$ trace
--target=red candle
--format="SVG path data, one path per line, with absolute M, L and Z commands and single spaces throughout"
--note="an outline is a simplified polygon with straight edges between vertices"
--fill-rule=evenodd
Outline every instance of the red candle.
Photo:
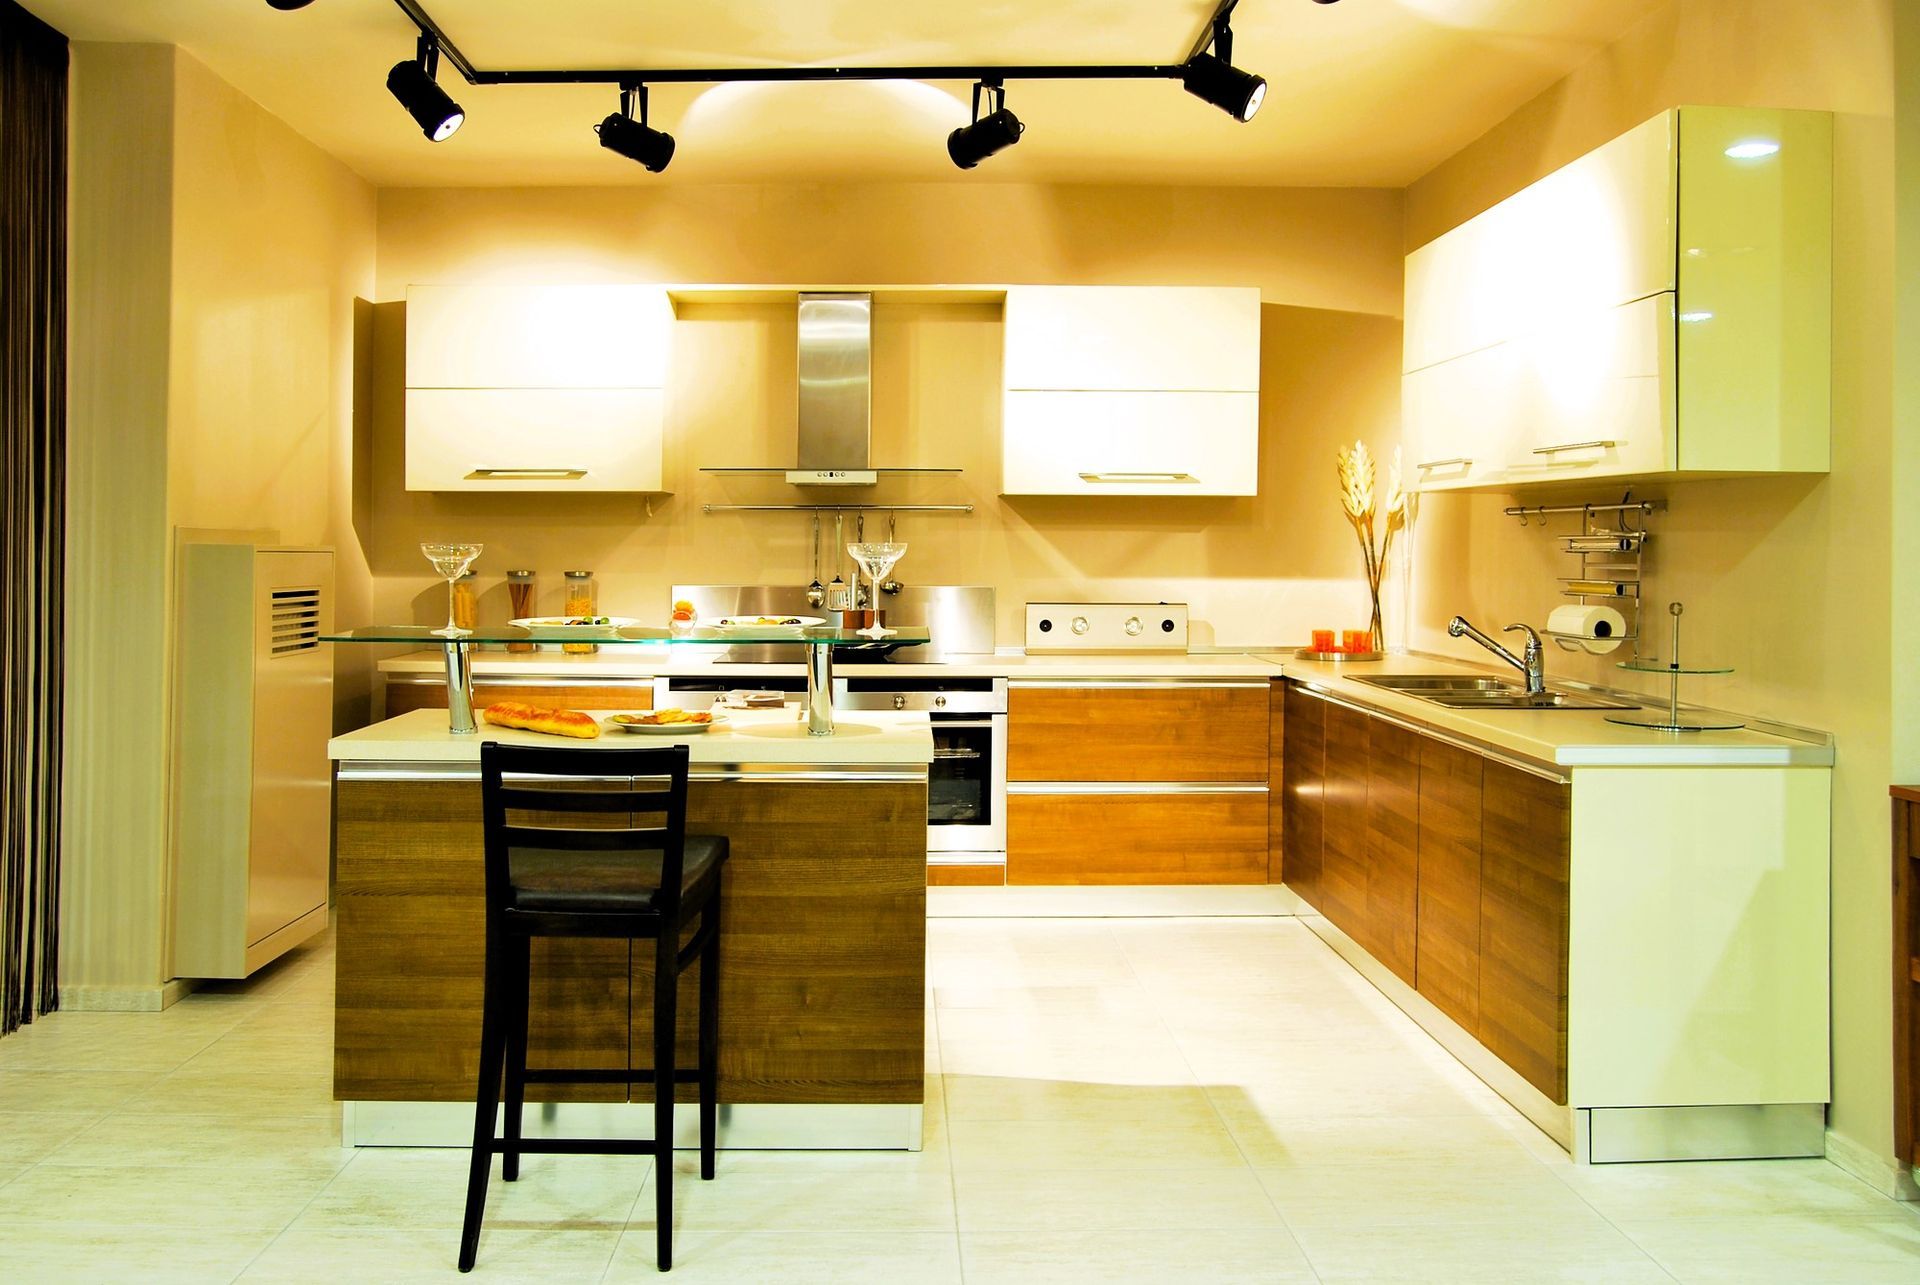
M 1371 630 L 1348 630 L 1344 631 L 1344 640 L 1342 650 L 1352 654 L 1362 654 L 1372 650 Z
M 1331 629 L 1314 629 L 1312 633 L 1312 650 L 1324 653 L 1330 653 L 1336 651 L 1336 632 Z

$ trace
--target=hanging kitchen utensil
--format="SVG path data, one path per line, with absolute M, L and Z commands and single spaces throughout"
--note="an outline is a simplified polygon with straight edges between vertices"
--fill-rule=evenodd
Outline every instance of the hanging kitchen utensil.
M 819 578 L 821 524 L 818 511 L 812 515 L 811 552 L 812 578 L 804 593 L 809 606 L 817 608 L 823 604 L 825 597 L 825 588 Z
M 825 599 L 828 610 L 842 613 L 852 610 L 851 596 L 847 584 L 841 576 L 838 565 L 844 545 L 844 515 L 836 511 L 834 536 L 835 558 L 835 572 L 833 580 L 826 588 Z

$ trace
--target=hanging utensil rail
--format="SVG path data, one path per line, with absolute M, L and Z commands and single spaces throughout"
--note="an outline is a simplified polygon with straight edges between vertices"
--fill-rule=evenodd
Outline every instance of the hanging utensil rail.
M 706 513 L 761 511 L 795 512 L 800 511 L 825 512 L 853 511 L 936 512 L 973 513 L 975 506 L 968 504 L 944 505 L 926 504 L 720 504 L 702 504 L 702 511 Z

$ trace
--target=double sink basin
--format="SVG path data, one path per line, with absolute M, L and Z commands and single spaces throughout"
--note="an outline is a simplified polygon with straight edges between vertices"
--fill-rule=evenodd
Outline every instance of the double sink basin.
M 1523 685 L 1502 679 L 1461 675 L 1355 677 L 1358 682 L 1426 700 L 1444 707 L 1458 709 L 1505 709 L 1528 710 L 1563 709 L 1583 710 L 1640 708 L 1636 704 L 1586 691 L 1550 690 L 1540 693 L 1528 693 Z

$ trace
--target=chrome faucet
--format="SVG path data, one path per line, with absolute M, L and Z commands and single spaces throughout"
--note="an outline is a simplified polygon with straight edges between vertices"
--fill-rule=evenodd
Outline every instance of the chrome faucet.
M 1526 689 L 1529 694 L 1538 695 L 1545 691 L 1543 646 L 1538 633 L 1530 626 L 1523 623 L 1510 624 L 1502 632 L 1524 631 L 1527 636 L 1523 657 L 1518 657 L 1498 642 L 1471 624 L 1462 616 L 1456 615 L 1449 622 L 1447 630 L 1450 636 L 1469 638 L 1523 672 L 1526 679 Z

